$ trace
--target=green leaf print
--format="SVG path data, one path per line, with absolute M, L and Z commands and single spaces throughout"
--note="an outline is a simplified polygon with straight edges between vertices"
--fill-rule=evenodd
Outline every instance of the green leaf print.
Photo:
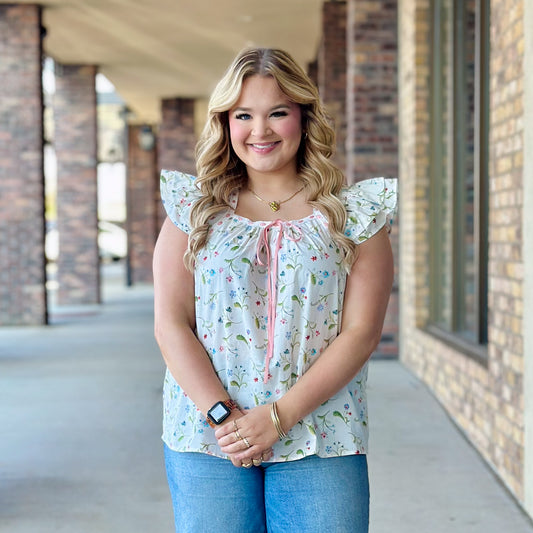
M 244 342 L 248 345 L 248 340 L 242 335 L 240 334 L 236 336 L 236 339 Z
M 343 415 L 338 411 L 334 411 L 333 413 L 333 417 L 334 416 L 341 418 L 345 424 L 348 424 L 348 418 Z
M 316 275 L 315 274 L 311 274 L 311 281 L 312 285 L 316 285 L 317 281 Z
M 241 262 L 245 263 L 251 266 L 252 265 L 251 261 L 247 258 L 243 257 L 245 258 L 241 258 Z
M 240 386 L 238 382 L 233 380 L 233 381 L 230 382 L 230 385 L 234 387 L 240 388 Z

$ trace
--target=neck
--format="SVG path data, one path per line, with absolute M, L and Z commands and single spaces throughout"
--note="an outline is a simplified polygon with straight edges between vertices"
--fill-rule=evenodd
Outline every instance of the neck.
M 297 176 L 291 178 L 285 177 L 277 179 L 275 178 L 267 178 L 263 177 L 259 179 L 248 178 L 246 185 L 246 187 L 260 195 L 272 198 L 276 198 L 281 196 L 285 196 L 302 188 L 303 183 L 299 177 Z
M 302 182 L 296 170 L 296 164 L 292 164 L 271 173 L 267 172 L 258 172 L 253 169 L 247 168 L 247 186 L 260 194 L 273 195 L 284 194 L 295 190 L 302 186 Z

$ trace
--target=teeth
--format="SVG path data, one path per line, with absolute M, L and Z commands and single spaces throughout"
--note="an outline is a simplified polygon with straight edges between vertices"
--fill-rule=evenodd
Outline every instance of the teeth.
M 275 145 L 276 143 L 277 142 L 273 142 L 269 144 L 252 144 L 253 147 L 259 149 L 266 149 L 271 147 Z

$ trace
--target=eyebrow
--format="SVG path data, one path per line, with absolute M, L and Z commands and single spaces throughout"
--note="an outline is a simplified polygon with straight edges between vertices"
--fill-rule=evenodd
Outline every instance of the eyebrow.
M 269 110 L 270 112 L 281 109 L 285 109 L 289 110 L 291 109 L 289 105 L 287 104 L 280 104 L 273 107 Z M 242 107 L 238 107 L 232 110 L 234 112 L 247 112 L 252 111 L 252 108 Z

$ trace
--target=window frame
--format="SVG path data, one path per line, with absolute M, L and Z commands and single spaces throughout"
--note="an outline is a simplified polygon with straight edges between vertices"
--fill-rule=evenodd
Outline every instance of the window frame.
M 465 283 L 464 265 L 465 203 L 464 179 L 455 179 L 465 167 L 462 155 L 466 136 L 465 120 L 466 104 L 464 68 L 464 25 L 466 21 L 465 2 L 461 0 L 432 0 L 431 17 L 433 36 L 431 44 L 430 103 L 430 236 L 429 266 L 430 270 L 429 319 L 426 329 L 432 334 L 483 364 L 487 364 L 488 282 L 488 154 L 489 132 L 489 100 L 490 2 L 482 0 L 475 0 L 474 120 L 473 188 L 474 246 L 473 253 L 475 297 L 474 308 L 475 331 L 471 331 L 473 339 L 467 337 L 463 327 L 466 317 L 463 294 Z M 440 287 L 447 269 L 439 245 L 442 237 L 443 207 L 446 201 L 451 203 L 451 227 L 450 232 L 451 246 L 450 289 L 445 296 Z M 451 35 L 447 38 L 443 15 L 446 1 L 450 1 Z M 443 83 L 449 80 L 446 105 L 450 114 L 444 119 Z M 450 316 L 443 319 L 445 297 L 450 307 Z M 443 56 L 447 52 L 449 59 L 445 76 L 443 73 Z M 443 195 L 443 179 L 447 182 L 447 201 Z M 445 172 L 442 172 L 445 150 L 447 150 Z M 447 135 L 445 147 L 443 141 L 444 131 Z

